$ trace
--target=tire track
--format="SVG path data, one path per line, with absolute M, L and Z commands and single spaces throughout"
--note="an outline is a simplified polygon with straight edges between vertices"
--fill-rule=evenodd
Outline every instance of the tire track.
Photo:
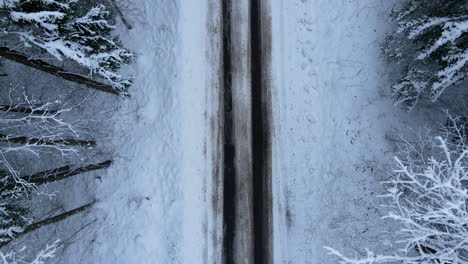
M 235 219 L 236 217 L 236 188 L 234 158 L 235 145 L 234 145 L 233 122 L 232 102 L 231 55 L 231 0 L 222 0 L 221 13 L 222 11 L 222 39 L 223 81 L 223 110 L 224 114 L 223 119 L 223 132 L 224 136 L 223 155 L 223 228 L 223 255 L 224 263 L 229 264 L 234 264 L 234 238 L 236 231 Z
M 272 244 L 272 224 L 271 161 L 271 103 L 270 84 L 271 80 L 270 76 L 271 50 L 271 16 L 269 10 L 269 2 L 260 0 L 251 0 L 250 4 L 251 24 L 250 31 L 251 35 L 252 107 L 252 139 L 253 158 L 252 162 L 253 180 L 253 196 L 254 204 L 253 208 L 254 216 L 254 263 L 273 263 Z
M 271 40 L 271 17 L 269 13 L 269 0 L 222 0 L 223 60 L 223 137 L 224 141 L 223 150 L 223 187 L 224 191 L 223 200 L 223 262 L 228 264 L 235 263 L 272 263 L 272 237 L 271 150 L 271 137 L 270 133 L 271 113 L 270 74 Z

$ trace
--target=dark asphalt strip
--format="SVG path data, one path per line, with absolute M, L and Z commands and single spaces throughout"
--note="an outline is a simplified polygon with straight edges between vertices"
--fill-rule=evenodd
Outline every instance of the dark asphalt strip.
M 234 62 L 243 60 L 235 60 L 231 38 L 236 28 L 233 24 L 231 11 L 233 0 L 222 0 L 222 24 L 223 36 L 222 40 L 223 78 L 223 137 L 224 141 L 223 150 L 223 234 L 223 263 L 232 264 L 241 260 L 249 264 L 252 260 L 249 256 L 238 256 L 249 252 L 240 250 L 241 246 L 235 244 L 246 240 L 236 239 L 236 236 L 251 239 L 253 250 L 253 263 L 272 263 L 271 206 L 271 150 L 270 127 L 271 106 L 269 86 L 270 48 L 270 19 L 263 5 L 264 0 L 250 0 L 248 8 L 250 20 L 249 30 L 250 46 L 250 56 L 249 60 L 251 95 L 251 123 L 247 125 L 253 139 L 249 143 L 252 154 L 251 167 L 247 168 L 240 167 L 236 169 L 236 153 L 243 154 L 236 152 L 237 143 L 242 144 L 247 141 L 236 140 L 235 129 L 246 125 L 234 123 L 244 121 L 234 119 L 234 109 L 242 109 L 242 105 L 234 105 L 233 76 Z M 249 173 L 242 170 L 247 170 L 252 172 L 250 183 L 252 187 L 251 193 L 245 193 L 253 203 L 252 208 L 237 207 L 238 203 L 242 204 L 239 194 L 241 186 L 236 186 L 237 177 L 241 178 Z M 235 223 L 243 217 L 249 217 L 253 211 L 253 234 L 247 234 L 247 230 L 236 230 L 236 226 L 242 226 L 241 222 Z
M 271 171 L 270 152 L 271 144 L 270 140 L 270 105 L 268 77 L 266 74 L 269 62 L 267 58 L 269 57 L 269 39 L 270 34 L 268 21 L 264 17 L 265 11 L 262 0 L 250 0 L 250 12 L 251 54 L 252 120 L 252 153 L 253 189 L 254 247 L 254 263 L 272 263 L 271 244 L 272 233 L 270 232 L 271 228 L 271 198 L 270 177 Z
M 236 217 L 236 178 L 234 159 L 235 150 L 233 129 L 232 84 L 231 71 L 232 73 L 231 64 L 232 60 L 231 55 L 231 43 L 230 39 L 231 35 L 231 0 L 222 0 L 222 24 L 223 36 L 222 40 L 223 78 L 223 110 L 224 114 L 223 121 L 224 147 L 223 145 L 224 158 L 223 156 L 224 163 L 223 190 L 224 188 L 223 201 L 223 227 L 224 231 L 223 242 L 223 256 L 225 264 L 234 264 L 234 239 L 236 231 L 236 225 L 235 221 Z

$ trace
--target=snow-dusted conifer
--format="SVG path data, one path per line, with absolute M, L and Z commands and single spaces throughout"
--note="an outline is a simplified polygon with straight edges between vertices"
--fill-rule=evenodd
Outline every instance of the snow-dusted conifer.
M 117 37 L 113 37 L 111 33 L 114 28 L 111 23 L 110 14 L 103 5 L 98 5 L 89 9 L 83 14 L 79 10 L 83 9 L 82 1 L 76 0 L 6 0 L 0 3 L 0 7 L 6 15 L 0 21 L 4 34 L 17 35 L 24 43 L 26 47 L 34 46 L 43 49 L 59 60 L 70 59 L 89 69 L 92 75 L 96 75 L 109 81 L 116 90 L 125 91 L 131 84 L 131 78 L 124 77 L 117 72 L 124 64 L 128 64 L 135 55 L 123 46 Z
M 457 0 L 408 0 L 401 10 L 393 12 L 392 17 L 398 24 L 398 29 L 387 37 L 382 46 L 383 52 L 391 61 L 395 61 L 403 68 L 403 76 L 393 87 L 393 91 L 396 97 L 396 103 L 402 103 L 410 110 L 423 95 L 429 97 L 434 103 L 448 87 L 457 86 L 466 76 L 468 69 L 468 2 Z M 459 86 L 460 90 L 467 88 Z

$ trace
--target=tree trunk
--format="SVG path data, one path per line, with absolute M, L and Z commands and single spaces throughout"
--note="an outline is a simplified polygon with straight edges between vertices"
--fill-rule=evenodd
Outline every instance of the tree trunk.
M 26 181 L 38 185 L 49 183 L 57 181 L 64 179 L 87 172 L 108 168 L 112 163 L 111 159 L 97 164 L 93 164 L 75 169 L 70 166 L 66 166 L 54 169 L 41 172 L 32 175 L 21 177 Z M 7 190 L 12 190 L 15 186 L 15 184 L 9 184 L 1 187 L 0 186 L 0 190 L 4 191 Z
M 10 49 L 6 47 L 0 47 L 0 56 L 10 60 L 42 71 L 64 79 L 76 83 L 85 85 L 90 88 L 109 93 L 119 95 L 120 91 L 116 90 L 110 85 L 101 83 L 93 80 L 81 75 L 68 72 L 60 68 L 38 59 L 32 59 L 21 53 Z
M 38 229 L 49 225 L 52 224 L 60 222 L 70 217 L 80 213 L 86 211 L 92 207 L 95 202 L 93 202 L 66 212 L 37 222 L 30 225 L 25 228 L 23 232 L 19 233 L 18 233 L 12 238 L 6 242 L 1 243 L 0 246 L 1 247 L 5 246 L 15 239 L 32 232 Z M 5 237 L 6 240 L 9 237 Z
M 53 115 L 57 113 L 57 110 L 44 110 L 34 109 L 30 107 L 25 107 L 14 105 L 16 106 L 6 105 L 0 105 L 0 111 L 9 112 L 14 112 L 27 114 L 38 115 Z M 39 105 L 38 108 L 40 107 Z
M 6 142 L 25 145 L 27 144 L 36 145 L 40 145 L 55 146 L 59 145 L 68 146 L 82 146 L 80 147 L 89 146 L 95 146 L 97 142 L 93 141 L 77 140 L 73 139 L 55 140 L 50 140 L 50 141 L 42 139 L 36 138 L 29 138 L 24 136 L 18 137 L 10 137 L 6 135 L 2 134 L 0 134 L 0 142 Z
M 53 182 L 71 177 L 83 173 L 101 169 L 108 168 L 112 163 L 111 159 L 97 164 L 93 164 L 75 169 L 71 169 L 70 166 L 67 166 L 47 171 L 42 172 L 29 176 L 28 182 L 33 183 L 38 185 Z

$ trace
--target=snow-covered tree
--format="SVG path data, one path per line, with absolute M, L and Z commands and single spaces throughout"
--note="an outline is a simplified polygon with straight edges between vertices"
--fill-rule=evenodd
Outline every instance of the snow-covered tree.
M 25 231 L 30 224 L 29 210 L 24 204 L 24 198 L 33 191 L 37 190 L 38 185 L 63 179 L 84 172 L 108 167 L 111 161 L 80 167 L 82 162 L 81 150 L 94 146 L 94 141 L 75 139 L 85 134 L 85 128 L 81 127 L 79 119 L 68 121 L 63 117 L 74 108 L 58 100 L 44 103 L 38 101 L 26 95 L 26 93 L 15 94 L 10 90 L 0 107 L 0 245 L 9 241 Z M 49 170 L 30 175 L 21 175 L 24 168 L 28 168 L 32 164 L 39 163 L 44 156 L 49 157 L 56 157 L 63 161 L 74 161 L 77 165 L 61 167 L 57 169 Z
M 459 126 L 458 119 L 451 119 L 453 126 L 449 127 L 443 138 L 439 136 L 434 139 L 420 140 L 421 144 L 414 144 L 406 143 L 401 158 L 395 158 L 397 166 L 390 181 L 385 183 L 389 185 L 388 192 L 384 197 L 390 202 L 383 207 L 391 209 L 385 218 L 394 220 L 402 226 L 398 234 L 399 240 L 394 242 L 402 247 L 392 255 L 379 255 L 367 250 L 367 256 L 355 258 L 347 257 L 338 251 L 327 247 L 330 254 L 336 256 L 340 263 L 349 264 L 393 263 L 414 264 L 461 264 L 468 263 L 468 147 L 465 140 L 459 140 L 465 136 L 466 128 Z
M 118 38 L 112 35 L 113 26 L 111 22 L 110 14 L 104 5 L 94 6 L 83 13 L 83 1 L 75 0 L 5 0 L 0 3 L 0 9 L 5 15 L 0 20 L 0 29 L 3 34 L 17 36 L 28 47 L 37 47 L 49 53 L 59 60 L 70 59 L 90 70 L 91 74 L 106 79 L 117 91 L 125 91 L 132 83 L 131 78 L 124 77 L 117 71 L 125 64 L 129 64 L 135 55 L 122 46 Z
M 403 76 L 393 87 L 393 91 L 396 98 L 396 103 L 404 104 L 409 111 L 416 104 L 421 97 L 428 97 L 435 102 L 447 88 L 456 86 L 460 89 L 467 89 L 459 84 L 465 79 L 468 69 L 468 2 L 457 0 L 408 0 L 401 9 L 393 12 L 392 17 L 398 24 L 398 29 L 387 37 L 382 45 L 383 52 L 390 60 L 398 63 L 403 69 Z
M 30 155 L 37 157 L 44 153 L 48 153 L 59 157 L 63 160 L 72 159 L 76 159 L 79 155 L 81 149 L 94 147 L 96 143 L 91 140 L 76 139 L 85 135 L 89 136 L 88 129 L 84 123 L 88 123 L 87 120 L 82 121 L 78 118 L 72 121 L 65 119 L 64 116 L 75 108 L 59 100 L 42 103 L 24 93 L 18 96 L 13 96 L 10 91 L 7 102 L 0 105 L 0 158 L 13 153 L 20 153 L 23 155 Z M 6 162 L 0 159 L 0 165 Z
M 26 248 L 24 247 L 18 251 L 11 250 L 7 252 L 0 251 L 0 264 L 46 264 L 48 260 L 52 259 L 54 257 L 57 250 L 59 246 L 59 242 L 58 241 L 46 246 L 38 251 L 33 257 L 32 259 L 27 258 L 26 256 L 22 254 Z

